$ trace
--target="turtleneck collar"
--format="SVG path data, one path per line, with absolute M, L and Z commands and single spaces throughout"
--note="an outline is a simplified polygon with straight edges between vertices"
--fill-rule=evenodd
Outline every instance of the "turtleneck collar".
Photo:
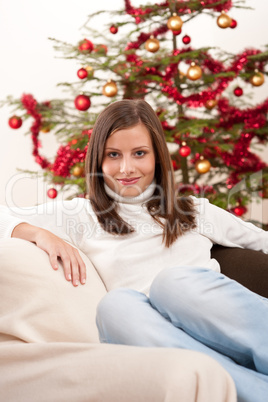
M 144 192 L 135 197 L 125 197 L 121 196 L 113 191 L 106 183 L 104 183 L 104 187 L 107 194 L 113 199 L 117 202 L 127 204 L 140 204 L 145 202 L 151 198 L 153 194 L 156 187 L 156 184 L 154 180 L 147 188 Z

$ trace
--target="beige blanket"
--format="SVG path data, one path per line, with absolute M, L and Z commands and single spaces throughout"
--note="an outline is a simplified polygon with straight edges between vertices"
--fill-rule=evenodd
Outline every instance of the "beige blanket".
M 56 272 L 50 267 L 48 256 L 33 244 L 19 239 L 7 239 L 0 242 L 0 402 L 81 402 L 85 401 L 132 402 L 173 402 L 177 401 L 194 402 L 232 402 L 236 400 L 234 384 L 229 375 L 213 360 L 203 355 L 185 350 L 146 348 L 99 344 L 95 320 L 96 305 L 105 293 L 105 288 L 91 263 L 82 255 L 87 265 L 88 280 L 86 285 L 75 288 L 64 279 L 62 269 Z

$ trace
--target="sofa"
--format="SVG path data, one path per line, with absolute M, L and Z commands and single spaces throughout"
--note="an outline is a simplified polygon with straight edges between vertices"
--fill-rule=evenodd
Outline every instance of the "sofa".
M 264 297 L 268 298 L 268 255 L 258 251 L 238 248 L 229 248 L 218 245 L 214 245 L 212 248 L 211 256 L 217 260 L 220 264 L 222 273 L 232 279 L 235 280 L 252 291 Z
M 62 269 L 55 271 L 51 268 L 47 254 L 32 243 L 19 239 L 0 239 L 0 387 L 1 401 L 14 402 L 83 402 L 87 401 L 108 402 L 174 402 L 179 400 L 184 402 L 236 402 L 236 394 L 234 384 L 228 373 L 216 362 L 207 356 L 187 350 L 133 347 L 129 346 L 100 344 L 95 321 L 96 306 L 106 292 L 105 287 L 94 267 L 86 256 L 81 253 L 87 267 L 87 284 L 76 287 L 65 280 Z M 268 297 L 268 256 L 261 253 L 238 249 L 227 249 L 214 245 L 212 253 L 219 260 L 225 274 L 232 276 L 254 291 Z

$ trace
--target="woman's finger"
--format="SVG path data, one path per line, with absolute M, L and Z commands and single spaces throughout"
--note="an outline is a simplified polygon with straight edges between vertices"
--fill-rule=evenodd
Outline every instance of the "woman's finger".
M 64 273 L 66 280 L 71 281 L 72 279 L 71 261 L 69 256 L 65 251 L 61 251 L 59 254 L 60 259 L 61 257 Z
M 50 252 L 49 255 L 50 263 L 53 269 L 56 270 L 58 269 L 58 262 L 57 257 L 58 257 L 56 253 L 54 252 Z
M 72 282 L 74 286 L 78 286 L 79 284 L 79 278 L 80 276 L 79 271 L 79 267 L 77 259 L 74 257 L 72 257 L 71 262 L 72 280 Z
M 78 262 L 80 276 L 80 280 L 81 284 L 85 284 L 86 282 L 86 266 L 83 260 L 80 255 L 78 250 L 74 249 L 75 254 Z

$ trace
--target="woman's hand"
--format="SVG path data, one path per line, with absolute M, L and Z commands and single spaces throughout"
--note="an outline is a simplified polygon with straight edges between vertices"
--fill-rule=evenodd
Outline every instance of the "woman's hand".
M 78 251 L 73 247 L 54 234 L 44 229 L 25 223 L 22 223 L 15 227 L 12 233 L 12 237 L 16 237 L 36 243 L 37 246 L 46 252 L 49 256 L 50 262 L 54 270 L 58 270 L 58 259 L 59 257 L 62 261 L 65 277 L 68 281 L 72 281 L 74 286 L 78 286 L 80 280 L 81 284 L 85 284 L 86 280 L 86 267 Z

